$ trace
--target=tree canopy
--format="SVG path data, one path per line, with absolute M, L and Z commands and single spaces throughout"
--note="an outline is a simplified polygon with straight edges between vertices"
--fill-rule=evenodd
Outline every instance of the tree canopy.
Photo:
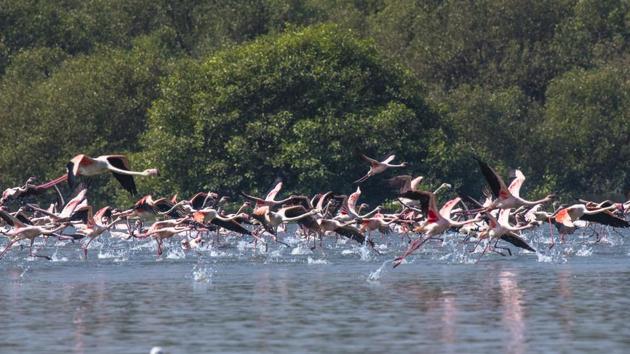
M 412 164 L 404 173 L 423 174 L 431 184 L 447 180 L 477 195 L 482 181 L 472 156 L 480 156 L 505 175 L 510 168 L 521 168 L 527 176 L 526 193 L 539 194 L 554 191 L 567 196 L 584 195 L 621 197 L 630 191 L 628 168 L 628 44 L 630 40 L 630 3 L 624 0 L 536 0 L 432 1 L 372 0 L 368 1 L 304 0 L 192 1 L 104 0 L 0 0 L 0 188 L 21 184 L 27 177 L 52 178 L 64 172 L 65 163 L 76 154 L 130 153 L 133 168 L 158 167 L 163 171 L 158 179 L 138 181 L 141 193 L 165 194 L 213 189 L 228 193 L 265 190 L 275 177 L 285 177 L 289 191 L 309 193 L 324 190 L 348 193 L 354 188 L 351 183 L 368 169 L 357 156 L 358 151 L 380 158 L 390 153 Z M 131 200 L 107 179 L 97 179 L 94 198 L 104 202 L 113 198 Z M 373 201 L 388 195 L 379 182 L 370 180 L 365 187 Z

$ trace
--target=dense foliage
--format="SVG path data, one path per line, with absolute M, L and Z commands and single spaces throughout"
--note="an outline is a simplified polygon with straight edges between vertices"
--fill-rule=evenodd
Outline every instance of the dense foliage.
M 366 1 L 302 0 L 197 1 L 101 0 L 0 0 L 0 188 L 20 184 L 30 175 L 51 179 L 62 173 L 65 162 L 75 154 L 130 153 L 133 168 L 158 167 L 162 173 L 158 179 L 138 181 L 141 192 L 186 194 L 209 189 L 232 193 L 265 190 L 277 175 L 286 178 L 288 190 L 307 193 L 319 190 L 352 191 L 352 182 L 368 169 L 357 156 L 359 150 L 380 158 L 392 152 L 413 165 L 406 171 L 427 176 L 430 183 L 449 181 L 477 194 L 482 181 L 471 155 L 481 156 L 507 175 L 508 168 L 521 168 L 529 178 L 524 187 L 529 195 L 555 191 L 566 194 L 622 197 L 630 191 L 629 159 L 630 155 L 630 55 L 630 3 L 624 0 L 536 0 L 436 1 L 370 0 Z M 117 198 L 130 200 L 107 178 L 97 180 L 97 199 Z M 372 179 L 365 187 L 374 201 L 387 195 Z

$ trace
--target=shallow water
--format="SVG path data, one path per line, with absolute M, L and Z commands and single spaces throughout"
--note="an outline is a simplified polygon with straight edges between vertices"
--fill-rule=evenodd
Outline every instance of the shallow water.
M 162 258 L 156 259 L 154 242 L 103 240 L 94 242 L 87 260 L 82 260 L 78 244 L 51 241 L 39 254 L 53 255 L 53 261 L 27 258 L 27 250 L 12 249 L 0 262 L 0 352 L 148 353 L 153 346 L 161 346 L 169 353 L 220 352 L 421 352 L 485 353 L 492 352 L 628 352 L 630 348 L 630 328 L 625 324 L 630 315 L 630 250 L 620 235 L 611 233 L 607 241 L 595 244 L 592 238 L 573 236 L 572 241 L 548 250 L 546 234 L 530 233 L 529 239 L 542 254 L 516 252 L 511 258 L 491 253 L 475 263 L 480 253 L 469 253 L 473 246 L 461 244 L 457 235 L 447 236 L 442 247 L 433 243 L 394 270 L 388 262 L 406 245 L 398 236 L 391 236 L 380 248 L 382 256 L 349 242 L 336 244 L 329 239 L 325 251 L 313 251 L 293 237 L 285 237 L 292 247 L 271 245 L 268 252 L 254 251 L 251 243 L 233 239 L 225 246 L 184 253 L 174 239 Z

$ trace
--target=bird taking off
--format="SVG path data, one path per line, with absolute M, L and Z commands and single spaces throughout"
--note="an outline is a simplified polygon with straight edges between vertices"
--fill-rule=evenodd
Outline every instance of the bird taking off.
M 370 168 L 367 174 L 361 178 L 355 181 L 354 183 L 361 183 L 371 177 L 375 175 L 383 172 L 390 168 L 399 168 L 407 166 L 407 162 L 403 162 L 400 164 L 390 164 L 395 159 L 395 155 L 391 155 L 384 160 L 385 161 L 380 162 L 361 153 L 361 158 L 370 164 Z

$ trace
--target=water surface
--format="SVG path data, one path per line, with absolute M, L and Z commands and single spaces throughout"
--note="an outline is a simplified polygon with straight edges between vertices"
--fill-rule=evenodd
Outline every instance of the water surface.
M 327 242 L 325 251 L 312 251 L 293 236 L 285 236 L 291 247 L 271 245 L 268 252 L 254 251 L 250 242 L 234 239 L 221 246 L 210 246 L 198 252 L 183 253 L 174 239 L 163 257 L 157 259 L 153 242 L 103 240 L 95 242 L 87 260 L 83 260 L 77 244 L 50 241 L 38 254 L 53 255 L 53 261 L 27 258 L 27 250 L 14 249 L 0 261 L 0 353 L 58 352 L 71 353 L 148 353 L 153 346 L 161 346 L 169 353 L 220 352 L 328 353 L 333 352 L 450 352 L 455 353 L 524 352 L 628 352 L 630 348 L 630 328 L 626 323 L 630 315 L 630 256 L 622 236 L 611 232 L 605 241 L 593 244 L 594 238 L 577 237 L 548 251 L 546 236 L 535 232 L 527 235 L 541 254 L 516 252 L 511 258 L 491 253 L 475 263 L 480 253 L 468 253 L 472 246 L 459 243 L 460 236 L 448 235 L 443 246 L 432 244 L 394 271 L 387 262 L 405 247 L 398 235 L 381 242 L 381 256 L 352 243 Z

